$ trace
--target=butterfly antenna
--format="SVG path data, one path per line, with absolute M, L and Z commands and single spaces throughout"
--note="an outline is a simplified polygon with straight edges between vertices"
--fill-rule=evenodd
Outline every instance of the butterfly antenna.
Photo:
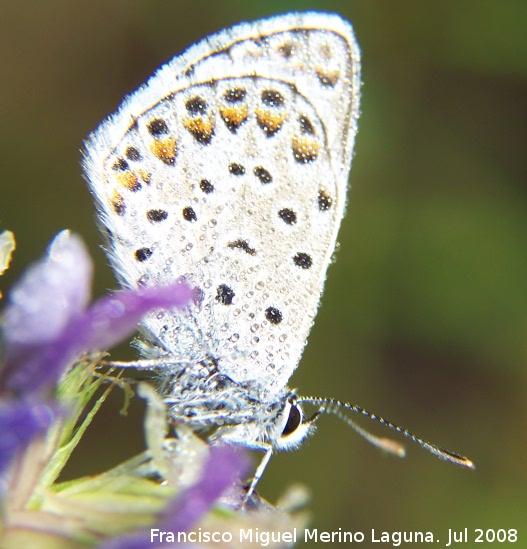
M 323 414 L 328 414 L 335 415 L 343 421 L 372 444 L 382 449 L 399 457 L 405 457 L 405 450 L 403 446 L 394 440 L 373 435 L 361 427 L 346 415 L 344 411 L 350 411 L 366 417 L 373 421 L 375 421 L 402 435 L 406 438 L 417 444 L 438 458 L 470 469 L 475 469 L 475 465 L 472 461 L 465 457 L 430 443 L 399 426 L 358 406 L 332 399 L 312 397 L 297 397 L 297 403 L 307 403 L 320 407 L 309 422 L 314 422 Z

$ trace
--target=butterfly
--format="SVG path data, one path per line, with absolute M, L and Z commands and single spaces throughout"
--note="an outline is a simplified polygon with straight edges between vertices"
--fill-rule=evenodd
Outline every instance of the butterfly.
M 297 367 L 315 317 L 346 204 L 348 179 L 359 117 L 360 79 L 360 51 L 350 24 L 337 15 L 311 12 L 286 14 L 236 26 L 204 39 L 160 68 L 147 83 L 125 99 L 118 111 L 101 124 L 85 144 L 84 169 L 107 240 L 107 255 L 120 283 L 129 289 L 184 280 L 196 288 L 194 302 L 184 311 L 154 311 L 141 320 L 141 366 L 158 372 L 158 388 L 174 420 L 198 428 L 217 427 L 211 440 L 266 452 L 249 491 L 254 488 L 274 450 L 294 449 L 315 430 L 316 421 L 324 413 L 336 414 L 373 443 L 401 455 L 402 447 L 366 432 L 345 414 L 352 411 L 371 418 L 406 436 L 443 459 L 472 468 L 470 460 L 430 444 L 399 427 L 359 407 L 331 399 L 299 396 L 288 388 L 289 379 Z M 316 407 L 312 415 L 305 413 L 305 404 Z

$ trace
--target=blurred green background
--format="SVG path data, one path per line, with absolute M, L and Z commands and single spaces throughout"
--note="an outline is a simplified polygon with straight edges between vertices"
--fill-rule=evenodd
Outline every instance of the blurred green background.
M 14 230 L 19 245 L 9 274 L 1 282 L 5 291 L 28 263 L 38 257 L 57 230 L 69 228 L 83 235 L 97 263 L 94 293 L 98 296 L 116 285 L 99 246 L 91 199 L 81 178 L 79 149 L 85 136 L 160 65 L 203 36 L 237 22 L 291 10 L 319 9 L 338 12 L 352 21 L 363 53 L 363 101 L 347 216 L 341 229 L 336 263 L 330 267 L 324 299 L 300 367 L 291 382 L 301 393 L 335 397 L 357 403 L 438 443 L 473 458 L 478 468 L 475 473 L 442 463 L 412 445 L 405 461 L 381 454 L 335 418 L 321 418 L 318 433 L 298 452 L 274 456 L 258 490 L 272 502 L 292 483 L 302 482 L 312 490 L 312 527 L 327 530 L 377 530 L 429 530 L 446 542 L 447 528 L 516 528 L 521 532 L 518 547 L 527 547 L 525 521 L 527 513 L 527 179 L 527 5 L 524 0 L 342 1 L 130 0 L 32 1 L 1 3 L 0 33 L 1 227 Z M 116 392 L 75 457 L 68 476 L 100 471 L 142 449 L 139 403 L 126 419 L 116 415 L 123 398 Z M 121 359 L 134 355 L 124 346 L 112 354 Z

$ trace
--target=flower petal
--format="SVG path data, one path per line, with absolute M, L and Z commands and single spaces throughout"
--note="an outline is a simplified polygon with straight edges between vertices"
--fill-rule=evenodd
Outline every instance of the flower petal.
M 164 287 L 125 290 L 99 300 L 89 309 L 85 310 L 89 298 L 92 273 L 92 262 L 81 239 L 68 231 L 61 231 L 50 244 L 47 256 L 29 269 L 12 291 L 3 319 L 3 337 L 5 345 L 5 366 L 1 374 L 1 387 L 19 395 L 28 394 L 51 387 L 74 360 L 86 351 L 105 350 L 119 342 L 135 330 L 141 317 L 152 309 L 181 307 L 187 304 L 192 296 L 192 289 L 187 285 L 182 283 Z
M 58 414 L 58 409 L 49 403 L 41 401 L 31 403 L 13 400 L 0 402 L 0 473 L 4 472 L 15 456 L 25 449 L 32 440 L 45 433 Z
M 16 355 L 19 346 L 37 346 L 53 340 L 60 335 L 69 322 L 83 311 L 89 300 L 92 271 L 91 260 L 81 239 L 68 231 L 62 231 L 55 237 L 50 246 L 46 257 L 28 269 L 9 295 L 9 303 L 4 313 L 3 326 L 3 335 L 7 351 Z
M 200 520 L 216 501 L 246 470 L 248 463 L 246 455 L 231 446 L 219 446 L 211 448 L 209 457 L 205 465 L 200 479 L 197 483 L 180 494 L 168 508 L 159 525 L 159 530 L 165 532 L 173 532 L 176 537 L 178 532 L 187 532 Z M 98 549 L 157 549 L 167 547 L 186 547 L 186 544 L 157 542 L 151 539 L 153 529 L 125 536 L 102 543 Z
M 95 302 L 73 330 L 68 330 L 73 337 L 75 332 L 82 332 L 87 336 L 84 345 L 86 350 L 103 350 L 111 347 L 120 342 L 136 330 L 140 319 L 151 310 L 160 309 L 181 308 L 188 304 L 193 296 L 193 289 L 186 283 L 178 283 L 167 286 L 161 286 L 131 290 L 124 290 L 103 298 Z
M 232 446 L 213 446 L 210 451 L 210 456 L 206 463 L 200 480 L 193 486 L 187 489 L 169 508 L 162 523 L 161 529 L 176 532 L 181 532 L 190 530 L 224 492 L 234 484 L 247 468 L 248 462 L 246 455 Z
M 7 345 L 6 366 L 2 374 L 3 388 L 20 395 L 26 395 L 52 387 L 71 363 L 85 352 L 106 350 L 121 341 L 135 330 L 142 316 L 153 309 L 180 307 L 188 304 L 194 292 L 187 284 L 178 283 L 170 286 L 158 287 L 135 290 L 124 290 L 100 299 L 84 313 L 72 320 L 55 341 L 37 348 L 31 347 L 25 350 L 19 346 L 17 356 L 10 355 Z

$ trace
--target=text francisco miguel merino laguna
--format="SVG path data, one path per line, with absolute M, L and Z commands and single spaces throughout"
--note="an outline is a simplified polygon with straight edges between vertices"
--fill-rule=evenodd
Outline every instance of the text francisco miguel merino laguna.
M 299 531 L 295 528 L 290 531 L 266 531 L 255 528 L 247 528 L 232 532 L 228 531 L 210 531 L 199 529 L 195 531 L 179 532 L 163 531 L 159 529 L 151 529 L 150 542 L 155 543 L 228 543 L 234 541 L 258 545 L 262 547 L 277 543 L 294 543 L 298 541 L 310 541 L 324 543 L 360 543 L 364 542 L 377 543 L 389 543 L 395 547 L 409 543 L 437 543 L 438 541 L 430 531 L 395 531 L 389 532 L 372 529 L 370 533 L 345 531 L 340 528 L 335 531 L 320 531 L 316 529 L 304 529 Z M 449 547 L 452 542 L 452 534 L 450 530 L 445 537 L 444 546 Z

